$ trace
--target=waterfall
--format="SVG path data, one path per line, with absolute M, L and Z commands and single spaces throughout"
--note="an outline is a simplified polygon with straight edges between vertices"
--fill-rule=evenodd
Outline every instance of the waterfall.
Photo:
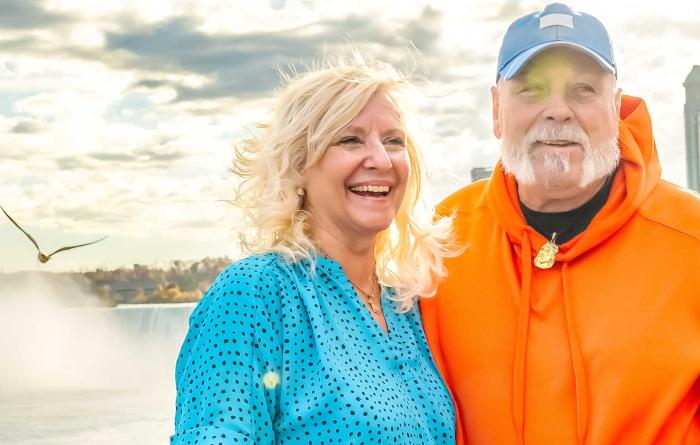
M 0 393 L 51 390 L 109 389 L 135 388 L 173 390 L 175 362 L 187 329 L 189 315 L 194 307 L 194 303 L 153 305 L 125 305 L 114 308 L 85 307 L 81 308 L 68 308 L 56 302 L 47 293 L 27 292 L 4 297 L 0 303 L 0 353 L 4 359 L 0 363 Z
M 9 284 L 0 282 L 0 394 L 0 444 L 38 444 L 74 445 L 109 443 L 126 443 L 136 445 L 167 442 L 167 437 L 172 434 L 175 399 L 174 370 L 178 352 L 187 330 L 189 316 L 195 304 L 127 305 L 111 308 L 87 307 L 66 307 L 66 303 L 89 304 L 96 300 L 71 283 L 60 286 L 42 281 L 41 277 Z
M 116 325 L 124 335 L 135 340 L 146 348 L 160 348 L 179 349 L 187 329 L 189 316 L 196 304 L 192 303 L 183 303 L 179 304 L 124 304 L 113 308 L 101 309 L 102 315 L 113 319 Z

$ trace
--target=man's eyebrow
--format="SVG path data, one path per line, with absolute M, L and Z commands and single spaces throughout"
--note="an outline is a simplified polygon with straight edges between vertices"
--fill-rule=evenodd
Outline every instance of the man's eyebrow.
M 600 75 L 596 73 L 578 73 L 571 78 L 571 83 L 576 83 L 583 82 L 600 84 L 605 82 L 606 78 L 604 75 Z
M 543 83 L 543 81 L 541 77 L 531 76 L 526 73 L 521 76 L 518 76 L 512 79 L 516 85 L 530 84 L 537 83 Z

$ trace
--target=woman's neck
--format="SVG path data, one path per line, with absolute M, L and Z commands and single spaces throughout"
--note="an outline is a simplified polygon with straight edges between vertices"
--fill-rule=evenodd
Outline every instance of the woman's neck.
M 356 239 L 350 240 L 348 237 L 320 229 L 313 232 L 313 238 L 317 247 L 324 253 L 335 261 L 339 262 L 351 282 L 363 287 L 369 288 L 372 283 L 371 278 L 375 270 L 374 245 L 374 238 L 368 239 Z

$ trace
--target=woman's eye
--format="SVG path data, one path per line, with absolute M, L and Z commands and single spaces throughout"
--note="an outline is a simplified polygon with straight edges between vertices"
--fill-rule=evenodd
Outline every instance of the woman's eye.
M 348 136 L 348 137 L 341 138 L 337 145 L 352 145 L 360 143 L 360 139 L 354 136 Z
M 384 144 L 387 148 L 396 150 L 401 149 L 403 149 L 405 144 L 403 140 L 404 139 L 393 137 L 389 138 L 387 138 L 384 142 Z

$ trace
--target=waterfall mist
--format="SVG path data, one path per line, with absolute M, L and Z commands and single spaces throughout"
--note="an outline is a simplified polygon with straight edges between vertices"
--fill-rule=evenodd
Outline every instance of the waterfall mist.
M 41 275 L 35 274 L 0 283 L 0 382 L 0 393 L 25 391 L 133 388 L 174 390 L 173 376 L 176 357 L 186 330 L 188 315 L 194 305 L 146 305 L 111 308 L 77 307 L 95 303 L 95 297 L 84 293 L 78 284 L 68 279 L 48 282 Z
M 0 442 L 4 445 L 91 445 L 125 443 L 136 445 L 168 442 L 168 436 L 172 434 L 175 397 L 174 369 L 178 351 L 187 329 L 187 321 L 194 304 L 166 305 L 128 305 L 116 307 L 94 307 L 97 298 L 82 290 L 88 288 L 69 275 L 59 276 L 36 274 L 0 275 Z

